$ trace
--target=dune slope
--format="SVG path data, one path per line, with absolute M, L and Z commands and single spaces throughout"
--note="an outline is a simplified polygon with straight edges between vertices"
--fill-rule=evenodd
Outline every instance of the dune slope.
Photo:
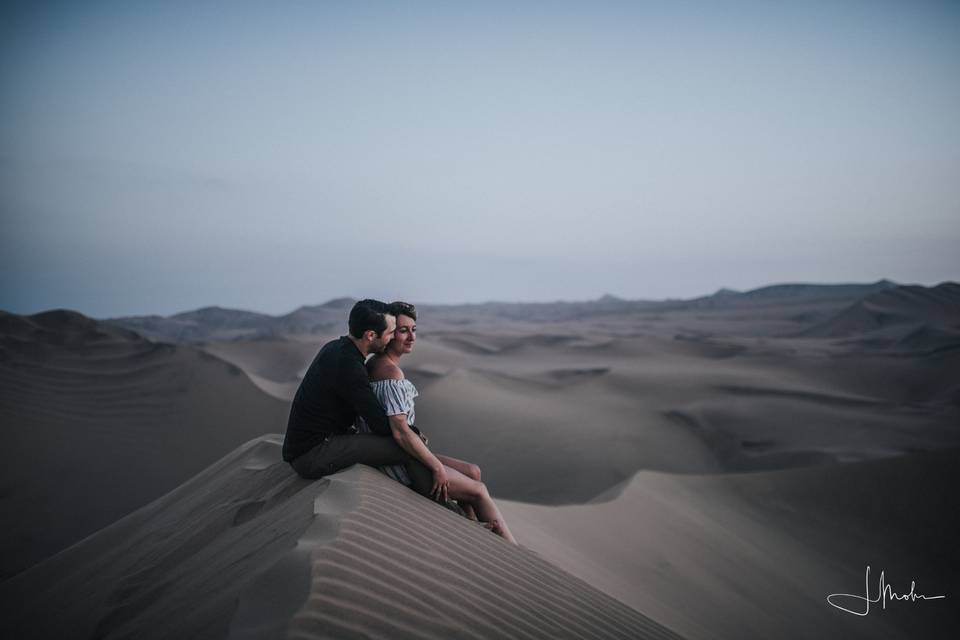
M 605 498 L 606 502 L 556 508 L 503 501 L 500 506 L 514 534 L 544 557 L 690 638 L 952 638 L 960 624 L 960 616 L 953 600 L 960 588 L 960 559 L 955 542 L 960 526 L 952 490 L 960 475 L 960 450 L 949 450 L 853 464 L 742 474 L 683 476 L 645 471 Z M 943 600 L 874 604 L 868 616 L 858 617 L 831 607 L 825 599 L 831 593 L 864 594 L 866 566 L 871 565 L 871 597 L 876 597 L 881 570 L 896 592 L 909 593 L 911 581 L 916 581 L 916 593 L 948 596 Z
M 106 637 L 169 638 L 374 637 L 473 638 L 677 638 L 669 630 L 525 549 L 511 546 L 490 532 L 422 498 L 374 470 L 358 466 L 316 482 L 301 480 L 279 459 L 281 438 L 269 435 L 247 443 L 176 490 L 83 541 L 0 585 L 0 636 L 23 638 Z
M 16 573 L 162 495 L 240 444 L 263 433 L 284 429 L 289 405 L 260 392 L 239 369 L 190 346 L 154 343 L 132 332 L 101 323 L 70 311 L 53 311 L 26 317 L 0 312 L 0 421 L 4 428 L 3 455 L 0 470 L 0 517 L 4 523 L 0 538 L 0 578 Z

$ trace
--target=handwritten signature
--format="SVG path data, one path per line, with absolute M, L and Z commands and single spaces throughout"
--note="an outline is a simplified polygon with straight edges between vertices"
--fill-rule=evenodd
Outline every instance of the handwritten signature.
M 871 603 L 881 602 L 885 611 L 887 600 L 907 600 L 914 602 L 921 599 L 925 600 L 942 599 L 946 597 L 945 595 L 929 596 L 915 593 L 915 581 L 911 581 L 911 587 L 909 593 L 901 594 L 894 592 L 891 586 L 885 583 L 884 570 L 880 574 L 878 592 L 875 598 L 870 598 L 870 567 L 869 564 L 866 568 L 865 581 L 865 595 L 849 594 L 838 593 L 827 596 L 828 603 L 841 610 L 859 616 L 865 616 L 869 613 Z M 862 603 L 866 606 L 862 612 L 838 604 L 836 599 L 848 599 Z M 848 604 L 852 604 L 844 600 L 840 600 Z

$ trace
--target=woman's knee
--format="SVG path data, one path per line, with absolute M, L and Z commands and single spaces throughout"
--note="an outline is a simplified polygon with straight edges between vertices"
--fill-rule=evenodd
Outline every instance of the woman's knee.
M 467 467 L 466 475 L 477 482 L 481 482 L 481 470 L 479 466 L 475 464 L 469 463 Z
M 477 481 L 472 483 L 469 488 L 470 498 L 473 500 L 480 500 L 489 498 L 489 494 L 486 486 L 483 482 Z
M 459 500 L 466 500 L 473 503 L 483 499 L 489 495 L 485 485 L 481 482 L 476 481 L 466 477 L 463 473 L 458 473 L 456 477 L 451 480 L 450 487 L 450 494 L 452 498 Z

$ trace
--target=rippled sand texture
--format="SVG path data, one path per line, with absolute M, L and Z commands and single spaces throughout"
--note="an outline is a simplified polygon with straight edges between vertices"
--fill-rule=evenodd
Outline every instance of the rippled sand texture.
M 339 534 L 330 544 L 316 547 L 312 554 L 312 580 L 309 600 L 290 622 L 290 637 L 342 637 L 507 638 L 577 637 L 582 638 L 665 638 L 676 637 L 658 624 L 522 548 L 513 547 L 477 524 L 441 510 L 424 499 L 412 499 L 410 491 L 394 483 L 386 483 L 372 471 L 362 467 L 356 471 L 359 506 L 341 519 Z
M 255 638 L 274 637 L 321 638 L 373 637 L 378 638 L 675 638 L 679 636 L 526 549 L 512 547 L 490 532 L 422 498 L 378 472 L 359 466 L 315 483 L 297 478 L 286 464 L 277 462 L 281 439 L 265 437 L 245 445 L 180 488 L 56 556 L 0 585 L 0 633 L 9 638 L 119 637 L 154 638 Z

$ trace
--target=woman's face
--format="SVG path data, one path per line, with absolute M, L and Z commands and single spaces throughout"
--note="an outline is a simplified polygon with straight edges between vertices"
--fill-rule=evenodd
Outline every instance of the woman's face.
M 406 354 L 411 352 L 416 338 L 416 323 L 412 318 L 406 315 L 401 314 L 396 317 L 396 327 L 393 339 L 388 346 L 388 350 L 398 355 Z

